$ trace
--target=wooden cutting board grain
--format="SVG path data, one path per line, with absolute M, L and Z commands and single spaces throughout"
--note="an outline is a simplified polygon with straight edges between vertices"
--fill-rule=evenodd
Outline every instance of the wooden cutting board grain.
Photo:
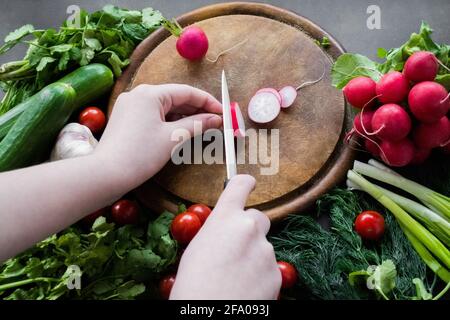
M 261 134 L 257 144 L 267 143 L 271 156 L 271 141 L 276 138 L 272 130 L 279 130 L 279 163 L 277 173 L 269 175 L 262 174 L 261 168 L 270 167 L 259 159 L 258 164 L 238 164 L 238 172 L 252 174 L 257 180 L 256 188 L 249 199 L 247 205 L 264 209 L 273 220 L 305 208 L 316 200 L 318 196 L 342 179 L 351 162 L 353 152 L 341 144 L 342 134 L 350 125 L 347 108 L 341 92 L 332 87 L 329 71 L 334 60 L 343 50 L 330 36 L 331 46 L 328 52 L 315 43 L 314 38 L 320 38 L 327 34 L 307 20 L 287 11 L 262 4 L 234 3 L 210 6 L 191 13 L 178 20 L 184 25 L 195 23 L 206 32 L 210 45 L 207 56 L 211 61 L 220 52 L 241 43 L 238 47 L 221 57 L 214 63 L 206 59 L 193 63 L 180 57 L 175 48 L 176 39 L 163 30 L 157 31 L 138 48 L 132 58 L 134 62 L 118 82 L 111 98 L 110 111 L 118 93 L 141 84 L 185 83 L 209 92 L 221 100 L 221 84 L 220 77 L 222 70 L 226 70 L 231 100 L 239 103 L 245 119 L 246 128 L 267 129 L 268 138 Z M 139 189 L 137 193 L 143 201 L 156 210 L 173 209 L 177 202 L 198 202 L 214 206 L 222 190 L 226 173 L 224 164 L 197 164 L 175 165 L 171 161 L 159 174 Z M 326 68 L 324 79 L 316 84 L 300 90 L 299 96 L 292 107 L 282 111 L 279 117 L 269 125 L 258 125 L 249 120 L 247 113 L 248 102 L 257 90 L 264 87 L 281 88 L 287 85 L 297 86 L 302 83 L 318 79 Z M 247 138 L 245 146 L 247 159 L 249 146 Z

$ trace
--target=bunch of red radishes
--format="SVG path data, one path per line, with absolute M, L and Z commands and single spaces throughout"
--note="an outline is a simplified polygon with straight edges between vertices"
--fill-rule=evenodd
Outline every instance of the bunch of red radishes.
M 355 116 L 353 130 L 346 136 L 348 140 L 354 133 L 364 138 L 365 149 L 374 156 L 381 159 L 390 166 L 401 167 L 410 164 L 419 164 L 424 162 L 434 148 L 443 148 L 445 152 L 450 152 L 450 122 L 447 115 L 450 109 L 450 96 L 445 87 L 434 81 L 439 70 L 439 61 L 432 52 L 420 51 L 411 55 L 406 61 L 403 72 L 393 71 L 383 75 L 377 83 L 370 78 L 362 76 L 353 79 L 342 89 L 348 102 L 353 106 L 362 110 Z

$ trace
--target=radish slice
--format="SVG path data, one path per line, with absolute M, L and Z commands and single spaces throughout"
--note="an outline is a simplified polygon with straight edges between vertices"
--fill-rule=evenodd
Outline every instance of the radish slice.
M 232 125 L 234 132 L 234 136 L 242 138 L 245 137 L 245 124 L 243 116 L 238 103 L 236 102 L 231 102 L 230 107 L 231 105 L 231 111 Z
M 259 93 L 266 92 L 271 93 L 275 95 L 279 101 L 280 105 L 282 104 L 282 97 L 279 92 L 275 89 L 271 88 L 263 88 L 259 90 L 258 90 L 255 95 Z
M 281 108 L 279 101 L 276 96 L 272 93 L 268 92 L 260 92 L 254 96 L 250 101 L 248 107 L 248 112 L 249 118 L 253 121 L 257 123 L 268 123 L 272 121 L 279 115 Z
M 281 97 L 281 106 L 282 108 L 286 108 L 291 107 L 297 97 L 297 91 L 294 87 L 290 86 L 286 86 L 279 91 L 279 93 Z

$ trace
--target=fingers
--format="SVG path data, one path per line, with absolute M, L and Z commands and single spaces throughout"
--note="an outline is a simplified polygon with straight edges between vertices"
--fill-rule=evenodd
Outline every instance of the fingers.
M 255 186 L 256 181 L 252 176 L 248 175 L 237 175 L 230 180 L 226 188 L 223 192 L 218 201 L 216 205 L 217 212 L 239 212 L 243 210 L 245 206 L 248 197 L 253 190 Z
M 247 215 L 253 219 L 254 219 L 257 225 L 258 230 L 264 234 L 265 236 L 269 232 L 271 224 L 270 220 L 265 214 L 258 210 L 254 209 L 249 209 L 245 211 L 245 215 Z
M 208 113 L 213 113 L 222 114 L 222 107 L 220 102 L 210 94 L 204 91 L 187 85 L 174 84 L 158 85 L 158 91 L 162 104 L 164 108 L 165 114 L 172 112 L 186 114 L 192 114 L 199 110 L 202 110 Z
M 222 119 L 219 115 L 211 114 L 198 114 L 187 117 L 185 117 L 171 123 L 170 125 L 175 129 L 183 128 L 189 131 L 191 136 L 195 134 L 201 133 L 209 129 L 218 128 L 222 125 Z M 194 129 L 199 128 L 196 130 Z

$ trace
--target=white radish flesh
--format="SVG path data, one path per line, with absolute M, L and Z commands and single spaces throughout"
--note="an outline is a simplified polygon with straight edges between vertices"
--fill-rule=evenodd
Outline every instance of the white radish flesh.
M 291 106 L 293 104 L 297 97 L 297 91 L 294 87 L 290 86 L 286 86 L 279 91 L 279 93 L 281 97 L 281 107 L 283 108 L 287 108 Z
M 245 124 L 243 116 L 238 103 L 236 102 L 231 102 L 230 107 L 231 105 L 231 112 L 232 124 L 234 132 L 234 136 L 237 137 L 241 138 L 245 137 Z
M 252 97 L 249 103 L 248 112 L 249 118 L 253 121 L 257 123 L 268 123 L 272 121 L 279 115 L 281 108 L 279 101 L 275 95 L 269 92 L 261 92 Z
M 255 95 L 260 94 L 258 93 L 266 92 L 274 94 L 277 98 L 281 106 L 282 102 L 282 97 L 278 91 L 276 89 L 272 88 L 263 88 L 259 90 L 258 90 Z

